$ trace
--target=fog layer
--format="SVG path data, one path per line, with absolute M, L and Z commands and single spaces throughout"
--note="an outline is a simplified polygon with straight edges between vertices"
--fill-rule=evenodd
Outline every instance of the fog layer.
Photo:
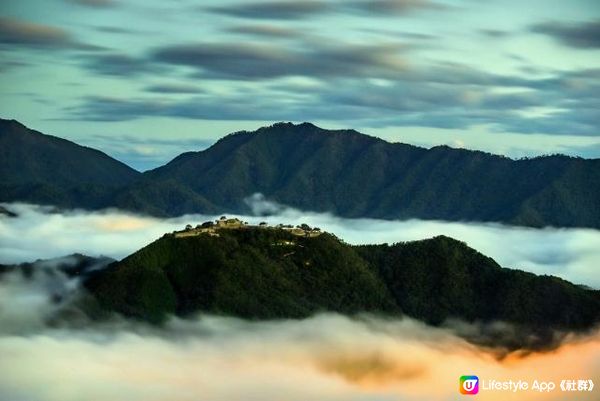
M 71 263 L 68 257 L 38 264 L 29 274 L 19 270 L 2 273 L 0 279 L 0 400 L 21 401 L 139 401 L 242 401 L 348 400 L 352 401 L 453 400 L 459 398 L 458 380 L 461 375 L 477 375 L 482 380 L 526 380 L 531 387 L 534 380 L 553 381 L 557 386 L 562 379 L 594 379 L 597 384 L 600 376 L 600 335 L 598 331 L 579 336 L 563 333 L 557 336 L 561 341 L 551 352 L 509 353 L 475 345 L 461 338 L 483 336 L 490 328 L 450 321 L 444 328 L 433 328 L 411 319 L 384 320 L 370 316 L 350 318 L 334 314 L 318 315 L 308 319 L 252 322 L 227 317 L 201 316 L 187 320 L 172 318 L 162 329 L 117 317 L 101 322 L 91 322 L 76 308 L 83 295 L 78 277 L 65 275 L 57 266 Z M 594 270 L 600 260 L 600 234 L 592 230 L 538 230 L 480 224 L 467 224 L 410 220 L 405 222 L 342 219 L 326 214 L 306 213 L 275 205 L 258 196 L 247 200 L 257 215 L 271 213 L 269 217 L 241 216 L 245 221 L 296 224 L 303 222 L 332 232 L 351 244 L 406 241 L 443 234 L 458 238 L 505 265 L 543 273 L 553 273 L 574 281 L 600 286 Z M 94 256 L 103 255 L 121 258 L 167 232 L 217 216 L 187 216 L 175 219 L 155 219 L 116 211 L 56 213 L 42 206 L 8 205 L 19 217 L 0 217 L 0 263 L 22 262 L 80 252 Z M 563 400 L 566 395 L 558 390 L 548 393 L 491 391 L 480 390 L 477 400 Z M 497 322 L 492 329 L 507 335 L 515 335 L 511 326 Z M 597 390 L 575 395 L 578 400 L 596 400 Z
M 461 375 L 477 374 L 481 379 L 514 380 L 551 380 L 558 384 L 564 378 L 595 379 L 600 373 L 600 336 L 596 334 L 587 338 L 569 341 L 554 352 L 521 356 L 515 355 L 499 360 L 492 353 L 464 342 L 446 329 L 434 329 L 412 320 L 384 321 L 369 317 L 351 319 L 337 315 L 322 315 L 301 321 L 249 322 L 229 318 L 205 316 L 189 321 L 173 320 L 162 330 L 127 324 L 84 330 L 44 330 L 24 336 L 0 335 L 0 400 L 75 401 L 109 400 L 113 401 L 234 400 L 278 401 L 283 400 L 453 400 L 458 398 L 458 380 Z M 479 400 L 564 400 L 566 394 L 556 391 L 549 393 L 527 392 L 519 393 L 480 391 Z M 577 400 L 592 400 L 594 393 L 580 393 Z
M 255 215 L 237 216 L 251 223 L 257 223 L 264 220 L 272 224 L 284 223 L 294 224 L 305 223 L 333 233 L 350 244 L 391 243 L 421 239 L 443 234 L 466 242 L 470 246 L 493 258 L 502 266 L 521 269 L 538 274 L 552 274 L 576 283 L 600 289 L 600 275 L 597 270 L 600 265 L 600 231 L 591 229 L 537 229 L 490 224 L 462 223 L 417 220 L 395 221 L 368 219 L 344 219 L 324 213 L 305 212 L 281 206 L 267 201 L 261 195 L 255 195 L 247 200 Z M 187 224 L 197 224 L 219 216 L 190 215 L 172 219 L 160 219 L 136 215 L 120 211 L 88 212 L 80 211 L 56 213 L 45 207 L 19 204 L 5 205 L 18 214 L 16 218 L 0 217 L 0 263 L 17 263 L 61 256 L 77 252 L 93 256 L 103 255 L 119 259 L 142 247 L 166 233 L 182 228 Z

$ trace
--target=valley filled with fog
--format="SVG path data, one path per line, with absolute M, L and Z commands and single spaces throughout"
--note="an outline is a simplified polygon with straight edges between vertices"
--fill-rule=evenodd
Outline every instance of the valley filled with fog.
M 410 318 L 384 319 L 370 315 L 348 317 L 337 314 L 320 314 L 307 319 L 254 322 L 234 318 L 204 315 L 184 320 L 172 316 L 162 328 L 116 316 L 108 321 L 92 322 L 69 307 L 81 294 L 81 280 L 52 270 L 55 263 L 69 263 L 69 257 L 41 263 L 43 269 L 27 277 L 15 271 L 3 274 L 0 284 L 0 398 L 9 400 L 74 401 L 145 399 L 149 401 L 178 400 L 382 400 L 448 400 L 456 397 L 458 377 L 467 373 L 495 379 L 552 380 L 558 383 L 565 377 L 597 378 L 600 373 L 600 335 L 598 330 L 580 334 L 558 333 L 551 349 L 538 352 L 509 352 L 504 349 L 479 346 L 463 338 L 475 339 L 490 333 L 505 337 L 520 335 L 514 327 L 501 321 L 485 325 L 451 321 L 435 328 Z M 598 289 L 600 280 L 594 270 L 600 263 L 600 232 L 584 229 L 534 229 L 485 224 L 409 220 L 395 221 L 338 218 L 332 215 L 298 211 L 268 202 L 258 194 L 247 200 L 255 215 L 236 216 L 251 223 L 288 224 L 306 223 L 331 232 L 350 244 L 361 244 L 417 240 L 442 234 L 459 239 L 504 265 L 541 274 L 551 274 Z M 0 263 L 20 263 L 78 253 L 120 259 L 170 231 L 220 217 L 196 215 L 170 219 L 157 219 L 114 210 L 99 212 L 60 212 L 46 207 L 22 204 L 5 204 L 17 217 L 0 217 Z M 481 400 L 524 400 L 524 393 L 489 392 L 478 395 Z M 527 400 L 562 400 L 562 392 L 542 393 L 528 391 Z M 581 393 L 577 399 L 592 400 L 594 393 Z
M 598 333 L 580 337 L 569 337 L 555 351 L 529 354 L 511 354 L 502 358 L 493 350 L 477 347 L 456 336 L 453 328 L 432 328 L 411 319 L 383 320 L 367 316 L 353 319 L 335 314 L 326 314 L 303 320 L 250 322 L 232 318 L 204 316 L 188 320 L 173 319 L 161 330 L 130 322 L 119 322 L 80 329 L 41 329 L 14 334 L 0 334 L 0 398 L 8 400 L 71 401 L 113 400 L 124 401 L 136 399 L 152 401 L 181 400 L 254 400 L 258 401 L 299 400 L 447 400 L 456 399 L 459 376 L 469 374 L 501 380 L 552 380 L 558 383 L 565 377 L 597 378 L 600 371 L 600 337 Z M 478 394 L 478 398 L 484 400 L 564 400 L 562 392 L 543 393 L 529 391 L 524 393 L 491 392 Z M 594 393 L 580 393 L 577 400 L 593 400 Z
M 538 229 L 481 223 L 463 223 L 415 220 L 395 221 L 368 219 L 346 219 L 327 214 L 301 211 L 270 202 L 260 195 L 256 194 L 246 200 L 253 211 L 252 215 L 236 217 L 254 224 L 265 221 L 272 225 L 305 223 L 332 233 L 349 244 L 366 244 L 391 243 L 429 238 L 438 235 L 444 235 L 466 242 L 469 246 L 494 259 L 502 266 L 524 270 L 540 275 L 545 274 L 554 275 L 575 283 L 600 289 L 600 277 L 596 270 L 600 263 L 600 231 L 591 229 L 560 229 L 550 228 Z M 195 225 L 208 220 L 215 220 L 220 215 L 191 215 L 167 219 L 148 217 L 115 210 L 99 212 L 73 211 L 60 213 L 50 208 L 23 204 L 11 204 L 7 207 L 17 213 L 18 217 L 0 219 L 0 264 L 11 264 L 64 256 L 75 253 L 96 256 L 104 255 L 116 259 L 120 259 L 150 243 L 166 233 L 181 229 L 187 224 Z

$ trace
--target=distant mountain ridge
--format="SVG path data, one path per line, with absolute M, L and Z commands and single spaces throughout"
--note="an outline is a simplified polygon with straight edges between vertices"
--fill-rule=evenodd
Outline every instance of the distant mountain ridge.
M 224 137 L 207 150 L 182 154 L 166 165 L 145 173 L 141 180 L 124 189 L 116 198 L 116 205 L 131 210 L 144 210 L 153 214 L 175 215 L 194 212 L 198 209 L 233 212 L 248 212 L 242 199 L 254 193 L 262 193 L 269 199 L 298 209 L 332 213 L 344 217 L 367 217 L 387 219 L 417 218 L 456 221 L 489 221 L 528 226 L 600 227 L 600 166 L 600 160 L 587 160 L 562 156 L 550 156 L 527 160 L 516 160 L 480 152 L 442 146 L 426 149 L 404 144 L 391 143 L 350 130 L 327 131 L 308 123 L 298 124 L 280 123 L 251 132 L 241 132 Z
M 124 164 L 95 149 L 81 146 L 70 141 L 31 130 L 14 120 L 0 119 L 0 202 L 9 202 L 18 201 L 53 205 L 61 207 L 93 209 L 103 207 L 108 204 L 114 190 L 129 184 L 139 177 L 140 173 Z
M 332 213 L 343 217 L 358 218 L 405 219 L 409 218 L 493 222 L 527 226 L 586 227 L 600 228 L 600 159 L 589 160 L 558 155 L 521 160 L 515 160 L 482 152 L 440 146 L 429 149 L 398 143 L 392 143 L 351 130 L 325 130 L 310 124 L 278 123 L 252 132 L 239 132 L 225 136 L 205 151 L 183 153 L 164 166 L 141 174 L 126 174 L 126 182 L 113 188 L 96 202 L 87 202 L 75 206 L 88 208 L 113 207 L 159 216 L 175 216 L 190 213 L 248 213 L 250 208 L 243 200 L 254 193 L 261 193 L 270 200 L 303 210 Z M 1 171 L 0 177 L 12 175 L 9 171 Z M 12 199 L 33 201 L 37 199 Z

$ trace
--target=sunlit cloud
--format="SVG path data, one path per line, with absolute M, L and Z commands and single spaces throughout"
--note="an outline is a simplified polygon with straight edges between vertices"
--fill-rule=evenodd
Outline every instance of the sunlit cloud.
M 0 336 L 0 371 L 0 395 L 5 399 L 18 400 L 33 399 L 42 401 L 133 400 L 241 400 L 344 400 L 448 400 L 458 398 L 458 378 L 465 374 L 477 374 L 481 379 L 514 380 L 551 380 L 559 383 L 564 377 L 597 378 L 599 373 L 600 339 L 597 334 L 565 344 L 554 352 L 512 357 L 499 360 L 485 350 L 469 344 L 454 335 L 449 330 L 431 328 L 413 320 L 381 321 L 373 318 L 351 319 L 337 315 L 320 315 L 306 320 L 267 322 L 250 322 L 229 318 L 205 316 L 187 321 L 173 320 L 162 330 L 139 326 L 126 325 L 83 330 L 48 329 L 24 336 Z M 560 400 L 565 396 L 561 392 L 543 393 L 532 391 L 517 393 L 488 391 L 479 393 L 478 400 Z M 579 393 L 577 399 L 592 400 L 594 393 Z
M 173 317 L 161 328 L 115 316 L 103 322 L 91 322 L 77 306 L 84 295 L 78 275 L 70 277 L 56 267 L 76 263 L 75 256 L 39 263 L 29 276 L 16 269 L 0 276 L 0 399 L 52 401 L 141 400 L 282 400 L 330 400 L 383 401 L 450 400 L 458 397 L 458 377 L 467 374 L 477 374 L 481 380 L 541 380 L 559 383 L 563 379 L 596 379 L 600 373 L 600 336 L 597 331 L 580 335 L 561 333 L 550 352 L 510 352 L 485 340 L 491 329 L 503 336 L 519 335 L 511 325 L 496 321 L 485 326 L 450 320 L 437 329 L 411 319 L 382 319 L 367 315 L 350 318 L 335 314 L 322 314 L 307 319 L 253 322 L 232 318 L 201 315 L 184 320 Z M 507 266 L 524 268 L 541 274 L 552 273 L 577 282 L 599 286 L 595 269 L 600 260 L 600 231 L 577 229 L 528 229 L 495 225 L 452 223 L 433 221 L 386 221 L 367 219 L 344 219 L 326 214 L 301 212 L 269 201 L 257 193 L 246 201 L 255 214 L 240 217 L 251 222 L 307 224 L 330 231 L 351 244 L 406 241 L 444 234 L 458 238 Z M 113 210 L 98 212 L 71 211 L 63 214 L 49 207 L 18 204 L 5 204 L 17 217 L 0 216 L 0 263 L 27 261 L 78 252 L 121 258 L 168 232 L 218 216 L 192 215 L 174 219 L 156 219 Z M 481 391 L 477 398 L 484 400 L 564 400 L 560 389 L 546 394 L 530 390 L 525 393 Z M 592 401 L 596 393 L 578 393 L 578 399 Z M 104 268 L 107 259 L 90 269 Z

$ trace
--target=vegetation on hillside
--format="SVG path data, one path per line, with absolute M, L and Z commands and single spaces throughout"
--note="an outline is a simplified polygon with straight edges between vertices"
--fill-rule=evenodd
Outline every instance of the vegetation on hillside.
M 539 327 L 583 328 L 600 319 L 600 292 L 583 289 L 559 278 L 551 276 L 538 276 L 524 271 L 502 268 L 492 259 L 470 248 L 464 243 L 448 237 L 440 236 L 431 239 L 390 245 L 371 245 L 354 247 L 364 259 L 370 261 L 388 287 L 398 305 L 406 314 L 433 324 L 439 324 L 450 318 L 457 317 L 467 321 L 492 321 L 499 320 Z
M 253 319 L 299 318 L 323 311 L 331 311 L 349 314 L 368 312 L 391 316 L 407 315 L 434 324 L 440 324 L 448 319 L 456 318 L 472 322 L 507 321 L 541 332 L 546 329 L 586 329 L 600 321 L 600 294 L 551 276 L 536 276 L 530 273 L 502 268 L 492 260 L 458 241 L 442 236 L 427 240 L 389 245 L 349 246 L 327 232 L 312 238 L 295 236 L 282 229 L 274 228 L 246 227 L 239 229 L 220 229 L 219 236 L 203 235 L 183 237 L 168 234 L 91 278 L 86 285 L 104 308 L 153 322 L 161 322 L 170 314 L 184 316 L 201 311 Z
M 88 281 L 87 285 L 105 308 L 158 323 L 169 314 L 185 315 L 200 311 L 237 316 L 254 319 L 291 318 L 306 317 L 318 312 L 333 311 L 348 314 L 362 312 L 385 313 L 400 313 L 386 287 L 369 265 L 350 248 L 328 234 L 308 238 L 296 236 L 284 230 L 273 228 L 247 228 L 236 230 L 221 229 L 218 237 L 206 235 L 178 238 L 172 235 L 167 235 L 135 253 Z

